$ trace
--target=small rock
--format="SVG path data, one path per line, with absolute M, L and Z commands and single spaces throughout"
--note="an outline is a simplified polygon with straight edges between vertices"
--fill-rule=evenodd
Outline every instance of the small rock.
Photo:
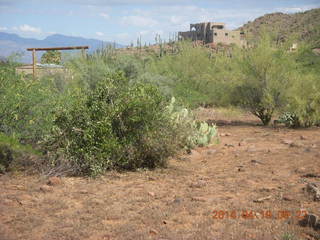
M 308 213 L 299 223 L 300 225 L 305 227 L 308 226 L 314 228 L 315 230 L 319 230 L 320 228 L 320 220 L 318 216 L 314 214 L 310 214 Z
M 54 186 L 59 185 L 62 183 L 61 178 L 57 177 L 50 177 L 48 180 L 47 184 L 50 186 Z
M 263 164 L 263 163 L 257 160 L 251 160 L 251 163 L 258 164 Z
M 293 141 L 292 140 L 284 139 L 280 142 L 287 145 L 292 145 L 293 143 Z
M 23 194 L 23 195 L 18 196 L 16 199 L 20 205 L 27 204 L 25 203 L 30 202 L 34 201 L 34 199 L 31 195 L 27 194 Z
M 12 189 L 17 190 L 26 190 L 25 186 L 21 185 L 14 185 L 13 184 Z
M 294 200 L 291 196 L 285 195 L 281 198 L 285 201 L 293 201 Z
M 205 202 L 207 201 L 207 199 L 203 197 L 192 197 L 191 201 L 192 199 L 192 201 Z
M 307 169 L 303 167 L 297 169 L 296 168 L 295 173 L 301 174 L 306 173 Z
M 300 143 L 293 143 L 288 146 L 293 147 L 298 147 L 296 148 L 304 147 L 304 145 Z
M 311 152 L 311 149 L 309 148 L 305 148 L 305 150 L 303 151 L 307 152 Z
M 174 202 L 172 203 L 179 204 L 184 200 L 181 198 L 176 198 L 172 201 Z
M 80 190 L 79 193 L 82 194 L 87 194 L 90 193 L 86 190 Z
M 232 144 L 225 144 L 226 147 L 234 147 L 234 145 Z
M 263 201 L 271 199 L 271 194 L 270 196 L 264 197 L 254 200 L 253 201 L 253 202 L 260 203 L 265 202 Z
M 259 191 L 262 192 L 272 192 L 270 191 L 275 190 L 275 188 L 271 187 L 262 187 L 264 188 L 260 188 Z
M 220 136 L 223 137 L 232 136 L 230 133 L 221 133 Z
M 305 136 L 301 135 L 300 138 L 300 140 L 307 140 L 307 138 Z
M 153 192 L 148 192 L 148 195 L 152 196 L 150 197 L 155 197 L 155 193 Z
M 217 151 L 218 150 L 212 149 L 211 149 L 207 151 L 207 155 L 214 155 Z
M 238 172 L 244 172 L 245 171 L 244 166 L 238 166 Z
M 45 193 L 49 192 L 53 192 L 53 188 L 52 187 L 47 185 L 44 185 L 40 187 L 40 190 Z
M 154 229 L 150 229 L 149 233 L 155 235 L 159 234 L 158 233 L 158 231 Z
M 206 184 L 206 181 L 202 180 L 199 180 L 195 183 L 190 184 L 190 187 L 195 188 L 200 188 L 206 186 L 207 182 Z
M 317 145 L 316 144 L 312 144 L 311 147 L 313 148 L 317 148 Z
M 308 192 L 312 193 L 314 196 L 314 201 L 320 201 L 320 186 L 318 184 L 314 183 L 308 183 L 306 188 Z

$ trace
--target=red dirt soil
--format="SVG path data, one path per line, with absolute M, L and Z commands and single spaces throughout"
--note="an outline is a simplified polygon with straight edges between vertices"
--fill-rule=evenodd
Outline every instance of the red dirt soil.
M 7 174 L 0 176 L 0 240 L 44 240 L 62 240 L 151 239 L 163 240 L 196 239 L 278 240 L 309 239 L 320 239 L 320 232 L 309 227 L 299 226 L 299 217 L 306 211 L 320 216 L 320 202 L 314 201 L 312 194 L 304 190 L 308 182 L 320 182 L 320 128 L 315 128 L 296 130 L 269 127 L 255 126 L 258 122 L 250 116 L 243 116 L 240 122 L 218 121 L 224 126 L 219 126 L 220 143 L 209 147 L 198 148 L 189 155 L 184 155 L 169 161 L 168 168 L 124 173 L 110 172 L 97 179 L 75 178 L 63 177 L 59 183 L 46 187 L 47 178 L 36 176 L 20 176 Z M 207 116 L 213 113 L 208 111 L 199 118 L 215 121 L 217 116 Z

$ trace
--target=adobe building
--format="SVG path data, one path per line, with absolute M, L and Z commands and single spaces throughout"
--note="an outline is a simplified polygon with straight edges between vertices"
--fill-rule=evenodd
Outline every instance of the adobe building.
M 238 30 L 229 30 L 225 29 L 225 24 L 216 22 L 203 22 L 205 23 L 190 24 L 190 31 L 184 32 L 179 32 L 178 35 L 180 40 L 185 40 L 189 39 L 193 41 L 201 41 L 205 44 L 216 44 L 220 43 L 229 45 L 230 44 L 235 44 L 241 47 L 246 46 L 246 41 L 244 37 L 244 33 Z

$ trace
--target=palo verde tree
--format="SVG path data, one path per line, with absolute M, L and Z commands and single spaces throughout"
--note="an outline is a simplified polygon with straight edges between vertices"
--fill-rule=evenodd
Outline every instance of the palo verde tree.
M 268 125 L 275 110 L 281 107 L 285 101 L 285 92 L 289 86 L 291 70 L 295 64 L 293 58 L 287 50 L 287 46 L 278 46 L 273 43 L 270 35 L 263 33 L 260 38 L 260 41 L 253 46 L 246 49 L 240 49 L 234 52 L 233 57 L 235 62 L 237 73 L 235 87 L 232 94 L 233 103 L 246 109 L 247 109 L 261 120 L 264 125 Z
M 42 55 L 41 59 L 41 63 L 46 64 L 61 64 L 61 52 L 56 50 L 51 50 L 49 51 L 48 51 Z

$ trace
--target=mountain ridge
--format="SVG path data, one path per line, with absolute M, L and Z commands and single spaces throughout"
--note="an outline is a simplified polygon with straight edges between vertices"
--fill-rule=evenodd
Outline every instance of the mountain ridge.
M 41 40 L 32 38 L 25 38 L 13 33 L 0 32 L 0 57 L 7 57 L 14 53 L 18 52 L 23 54 L 19 61 L 26 63 L 31 63 L 31 55 L 26 50 L 27 48 L 40 47 L 60 47 L 80 45 L 89 45 L 89 52 L 93 52 L 99 48 L 109 45 L 115 45 L 116 48 L 120 48 L 125 46 L 119 44 L 100 40 L 95 39 L 63 35 L 64 34 L 56 34 L 50 35 L 45 38 Z M 38 52 L 37 56 L 39 60 L 43 52 Z

